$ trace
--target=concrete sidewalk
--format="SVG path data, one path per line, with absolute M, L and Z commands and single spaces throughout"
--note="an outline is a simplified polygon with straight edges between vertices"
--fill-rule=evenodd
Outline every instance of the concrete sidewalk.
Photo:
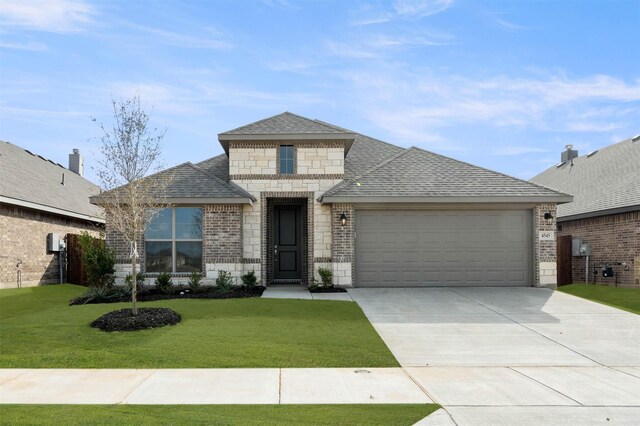
M 359 369 L 347 368 L 287 369 L 265 369 L 0 369 L 0 403 L 9 404 L 348 404 L 429 403 L 433 402 L 423 389 L 401 368 L 375 368 Z

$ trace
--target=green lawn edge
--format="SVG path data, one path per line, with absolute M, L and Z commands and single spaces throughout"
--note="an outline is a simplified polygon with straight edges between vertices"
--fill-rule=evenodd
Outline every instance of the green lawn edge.
M 569 294 L 626 311 L 640 315 L 640 288 L 616 287 L 612 287 L 600 285 L 575 283 L 574 284 L 559 286 L 556 290 Z
M 182 315 L 182 322 L 176 325 L 144 331 L 107 333 L 90 327 L 92 321 L 105 313 L 131 306 L 127 303 L 68 306 L 69 300 L 83 293 L 87 288 L 67 284 L 19 289 L 4 289 L 0 291 L 0 368 L 321 368 L 399 367 L 397 361 L 359 307 L 353 302 L 251 298 L 218 300 L 204 299 L 168 300 L 140 303 L 140 306 L 158 306 L 171 308 Z
M 1 424 L 22 425 L 45 425 L 58 424 L 91 425 L 128 424 L 147 425 L 272 425 L 293 424 L 316 425 L 412 425 L 440 408 L 438 404 L 375 404 L 333 405 L 322 404 L 320 405 L 2 405 Z

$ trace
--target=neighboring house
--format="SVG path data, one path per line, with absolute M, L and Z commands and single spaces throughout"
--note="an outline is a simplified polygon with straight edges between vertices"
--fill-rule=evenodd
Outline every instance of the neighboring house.
M 589 281 L 594 282 L 594 266 L 597 273 L 597 282 L 631 284 L 640 285 L 640 135 L 581 156 L 570 147 L 561 155 L 561 162 L 531 179 L 535 183 L 574 195 L 574 202 L 559 206 L 557 214 L 557 231 L 559 237 L 569 235 L 574 239 L 580 239 L 591 247 Z M 574 255 L 571 260 L 572 281 L 577 282 L 585 282 L 586 257 Z M 612 277 L 603 277 L 602 267 L 611 266 L 616 275 Z
M 85 230 L 97 235 L 97 230 L 104 227 L 104 219 L 102 209 L 89 203 L 89 197 L 98 194 L 101 189 L 82 177 L 83 166 L 82 158 L 76 149 L 70 156 L 70 170 L 62 166 L 10 143 L 0 140 L 0 242 L 2 249 L 0 253 L 0 288 L 16 287 L 20 277 L 22 286 L 31 286 L 59 282 L 59 262 L 58 253 L 47 249 L 47 237 L 50 233 L 59 235 L 62 239 L 68 233 L 79 233 Z
M 225 153 L 196 164 L 185 163 L 164 172 L 172 176 L 167 202 L 172 204 L 151 222 L 144 241 L 140 241 L 142 270 L 151 275 L 165 270 L 181 277 L 192 271 L 204 271 L 208 280 L 216 277 L 219 270 L 228 270 L 236 277 L 253 269 L 264 284 L 291 283 L 310 284 L 321 267 L 332 269 L 335 285 L 366 287 L 391 286 L 555 286 L 555 219 L 543 219 L 547 212 L 555 218 L 557 203 L 572 201 L 569 195 L 416 148 L 404 149 L 330 124 L 285 113 L 217 135 Z M 120 278 L 131 270 L 127 264 L 129 247 L 110 226 L 107 216 L 107 242 L 118 251 Z

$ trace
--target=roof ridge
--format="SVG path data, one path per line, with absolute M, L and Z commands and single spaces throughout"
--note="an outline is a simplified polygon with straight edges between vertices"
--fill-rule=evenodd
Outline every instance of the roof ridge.
M 352 178 L 344 180 L 327 191 L 322 195 L 329 195 L 342 189 L 348 185 L 359 180 L 364 177 L 372 173 L 376 170 L 404 155 L 411 149 L 409 148 L 404 148 L 402 151 L 387 158 L 378 163 L 369 169 L 358 175 Z
M 485 167 L 479 166 L 460 160 L 430 151 L 423 149 L 419 147 L 412 146 L 411 148 L 419 151 L 437 156 L 444 159 L 454 161 L 474 168 L 479 169 L 503 176 L 517 181 L 549 190 L 556 192 L 563 195 L 571 195 L 549 188 L 545 187 L 541 185 L 519 178 L 509 175 L 505 173 L 493 170 Z

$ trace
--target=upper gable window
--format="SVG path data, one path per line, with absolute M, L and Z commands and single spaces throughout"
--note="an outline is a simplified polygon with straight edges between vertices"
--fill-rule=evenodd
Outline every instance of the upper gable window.
M 293 145 L 281 145 L 279 148 L 279 174 L 294 174 L 294 149 Z

